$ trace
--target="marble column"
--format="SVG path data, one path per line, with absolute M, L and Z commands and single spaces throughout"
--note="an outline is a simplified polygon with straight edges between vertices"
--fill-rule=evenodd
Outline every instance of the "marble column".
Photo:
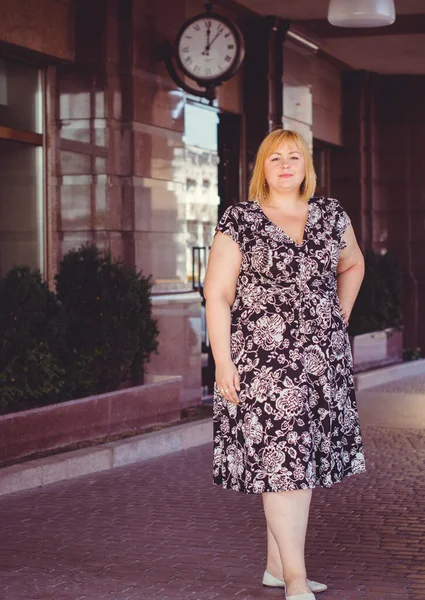
M 56 83 L 58 112 L 56 116 L 57 180 L 57 234 L 59 239 L 57 261 L 68 250 L 87 242 L 94 242 L 153 278 L 153 312 L 159 327 L 159 356 L 154 356 L 148 368 L 149 375 L 183 375 L 182 406 L 198 404 L 201 399 L 201 354 L 200 331 L 201 326 L 200 295 L 192 292 L 186 278 L 186 252 L 184 207 L 186 187 L 184 132 L 184 93 L 176 87 L 159 59 L 158 46 L 173 30 L 175 23 L 184 22 L 185 2 L 169 3 L 159 0 L 155 4 L 142 0 L 76 0 L 76 59 L 73 64 L 58 66 Z

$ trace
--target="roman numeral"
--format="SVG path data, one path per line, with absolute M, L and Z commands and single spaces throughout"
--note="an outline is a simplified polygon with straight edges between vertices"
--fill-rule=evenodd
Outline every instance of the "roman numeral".
M 190 65 L 193 61 L 192 57 L 189 56 L 185 58 L 184 62 L 189 65 Z
M 230 44 L 226 47 L 230 50 L 234 49 L 235 45 L 234 47 L 234 44 Z
M 189 47 L 184 47 L 183 49 L 182 47 L 182 52 L 185 53 L 189 52 Z
M 200 31 L 200 26 L 199 24 L 195 24 L 193 27 L 196 31 Z
M 225 58 L 226 63 L 227 62 L 230 62 L 232 60 L 230 56 L 227 55 Z

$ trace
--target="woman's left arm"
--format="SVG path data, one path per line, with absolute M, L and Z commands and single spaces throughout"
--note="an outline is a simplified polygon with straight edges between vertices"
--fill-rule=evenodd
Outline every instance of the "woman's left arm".
M 364 276 L 364 260 L 362 252 L 357 242 L 355 234 L 352 225 L 349 225 L 343 235 L 342 239 L 346 245 L 340 252 L 340 257 L 337 268 L 337 291 L 342 315 L 347 325 Z

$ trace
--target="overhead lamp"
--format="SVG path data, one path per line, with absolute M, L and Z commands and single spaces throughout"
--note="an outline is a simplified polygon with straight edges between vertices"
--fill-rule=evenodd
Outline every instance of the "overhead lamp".
M 395 22 L 395 8 L 393 0 L 330 0 L 328 11 L 328 21 L 333 25 L 341 27 L 361 28 L 374 27 L 380 27 L 390 25 Z

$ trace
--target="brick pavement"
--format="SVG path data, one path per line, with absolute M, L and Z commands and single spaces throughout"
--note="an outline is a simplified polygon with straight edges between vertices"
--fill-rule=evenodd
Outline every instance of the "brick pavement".
M 381 392 L 381 391 L 386 392 L 402 394 L 416 394 L 425 395 L 425 374 L 418 375 L 403 379 L 401 379 L 378 385 L 370 389 L 374 391 Z
M 217 489 L 211 485 L 211 446 L 207 445 L 169 456 L 0 498 L 0 600 L 213 600 L 272 600 L 285 597 L 281 590 L 263 588 L 261 584 L 265 550 L 265 529 L 260 498 Z M 317 596 L 318 600 L 425 600 L 425 436 L 424 421 L 419 421 L 416 429 L 406 429 L 395 421 L 392 427 L 378 427 L 363 423 L 368 473 L 347 479 L 329 490 L 314 490 L 307 544 L 307 562 L 310 577 L 328 583 L 330 590 Z M 410 411 L 407 399 L 404 412 Z M 405 401 L 399 391 L 400 403 Z

